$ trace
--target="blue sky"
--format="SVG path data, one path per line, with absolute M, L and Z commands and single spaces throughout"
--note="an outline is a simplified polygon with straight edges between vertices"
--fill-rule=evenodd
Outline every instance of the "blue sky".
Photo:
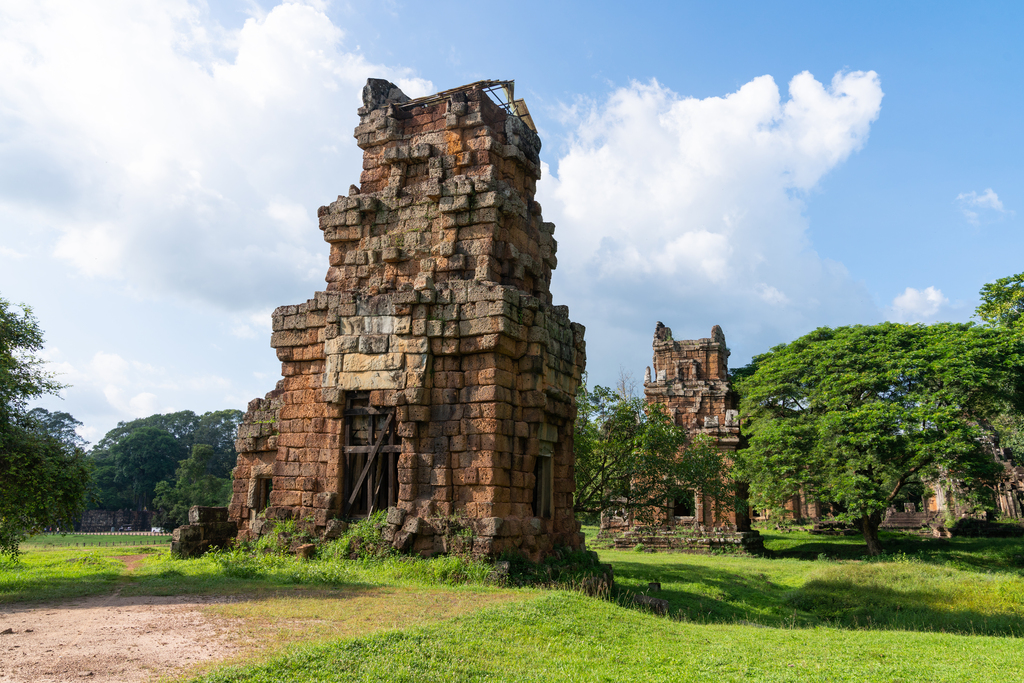
M 352 138 L 360 87 L 368 76 L 391 78 L 414 96 L 486 78 L 514 78 L 541 132 L 546 173 L 537 193 L 560 241 L 554 294 L 587 329 L 590 382 L 613 384 L 621 370 L 642 378 L 656 321 L 661 320 L 680 338 L 706 337 L 714 323 L 723 326 L 736 364 L 820 325 L 970 319 L 981 284 L 1022 270 L 1023 48 L 1019 37 L 1024 11 L 1020 3 L 557 3 L 293 3 L 168 0 L 164 2 L 12 2 L 0 8 L 0 297 L 32 306 L 48 337 L 46 356 L 72 387 L 42 406 L 67 410 L 85 423 L 84 435 L 94 441 L 118 421 L 169 410 L 239 408 L 272 388 L 280 370 L 269 344 L 269 312 L 276 306 L 304 301 L 323 286 L 327 249 L 316 226 L 316 210 L 357 181 L 361 158 Z

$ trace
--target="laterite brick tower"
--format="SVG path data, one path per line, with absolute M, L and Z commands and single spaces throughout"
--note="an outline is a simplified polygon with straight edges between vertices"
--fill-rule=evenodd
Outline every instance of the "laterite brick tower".
M 694 340 L 673 340 L 671 329 L 658 322 L 653 341 L 653 368 L 646 369 L 644 387 L 647 402 L 664 404 L 677 425 L 683 427 L 691 437 L 701 434 L 712 437 L 718 449 L 728 456 L 740 445 L 740 430 L 737 401 L 728 377 L 728 350 L 724 334 L 718 325 L 713 326 L 710 337 Z M 715 511 L 716 501 L 706 500 L 697 493 L 694 514 L 696 522 L 710 527 L 722 522 L 734 525 L 741 531 L 749 530 L 749 518 L 728 505 Z M 737 493 L 745 500 L 747 485 L 737 481 Z M 668 511 L 669 523 L 676 514 Z
M 484 81 L 412 101 L 388 81 L 368 80 L 355 136 L 364 152 L 361 185 L 317 212 L 325 240 L 331 245 L 326 290 L 303 304 L 278 308 L 273 315 L 272 345 L 282 363 L 283 378 L 266 398 L 253 400 L 239 431 L 233 497 L 229 512 L 243 539 L 259 536 L 267 519 L 294 519 L 322 534 L 333 534 L 338 522 L 388 509 L 386 536 L 396 547 L 429 555 L 471 542 L 474 555 L 493 555 L 517 549 L 535 560 L 558 546 L 581 547 L 583 540 L 572 512 L 575 393 L 585 365 L 584 327 L 569 321 L 567 306 L 552 306 L 549 283 L 556 264 L 554 226 L 544 222 L 533 192 L 540 175 L 540 142 L 523 103 L 512 98 L 512 82 Z

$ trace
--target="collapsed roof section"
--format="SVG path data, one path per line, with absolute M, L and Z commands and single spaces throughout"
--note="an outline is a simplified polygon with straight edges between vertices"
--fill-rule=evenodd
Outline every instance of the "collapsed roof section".
M 454 95 L 477 91 L 481 91 L 487 94 L 493 102 L 510 114 L 519 117 L 535 134 L 537 130 L 524 100 L 514 98 L 514 80 L 483 80 L 415 99 L 408 98 L 398 87 L 387 81 L 380 79 L 369 79 L 363 91 L 363 106 L 367 111 L 393 104 L 398 111 L 408 111 L 414 108 L 434 105 L 449 99 Z

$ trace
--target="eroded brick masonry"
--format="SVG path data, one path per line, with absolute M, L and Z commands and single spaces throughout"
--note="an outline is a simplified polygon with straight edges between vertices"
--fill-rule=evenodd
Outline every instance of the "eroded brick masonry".
M 569 321 L 567 307 L 552 305 L 549 283 L 556 264 L 554 224 L 544 222 L 533 192 L 540 175 L 540 141 L 520 101 L 492 102 L 488 88 L 510 94 L 511 83 L 483 82 L 411 101 L 392 83 L 371 79 L 364 90 L 355 136 L 364 153 L 360 185 L 319 210 L 319 226 L 331 248 L 326 290 L 302 304 L 276 309 L 271 344 L 282 362 L 283 377 L 265 398 L 252 401 L 239 432 L 233 497 L 229 512 L 243 539 L 259 535 L 267 519 L 295 519 L 321 534 L 331 534 L 338 521 L 389 509 L 386 538 L 401 549 L 431 554 L 469 545 L 476 555 L 494 555 L 513 548 L 536 560 L 557 546 L 580 547 L 583 539 L 572 513 L 574 396 L 585 364 L 584 327 Z
M 694 340 L 674 340 L 670 329 L 658 321 L 653 342 L 653 365 L 645 372 L 644 385 L 645 397 L 649 403 L 659 403 L 665 406 L 677 425 L 684 427 L 691 438 L 702 434 L 711 437 L 719 450 L 727 455 L 735 451 L 740 443 L 740 427 L 736 394 L 732 391 L 728 376 L 728 350 L 724 334 L 718 324 L 712 328 L 710 337 Z M 750 529 L 747 515 L 737 515 L 735 507 L 704 498 L 696 491 L 692 510 L 682 510 L 680 504 L 665 512 L 666 523 L 673 525 L 677 518 L 692 517 L 690 521 L 710 527 L 725 523 L 736 526 L 741 532 Z M 741 498 L 745 498 L 745 486 L 737 484 L 741 489 Z

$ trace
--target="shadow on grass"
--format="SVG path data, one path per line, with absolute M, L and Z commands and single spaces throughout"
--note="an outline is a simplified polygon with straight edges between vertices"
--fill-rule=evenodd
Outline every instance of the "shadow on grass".
M 739 621 L 748 621 L 775 626 L 789 625 L 810 626 L 819 622 L 813 615 L 795 613 L 785 605 L 784 596 L 788 588 L 772 581 L 766 574 L 753 571 L 734 571 L 683 562 L 651 565 L 641 561 L 615 560 L 613 564 L 616 580 L 621 592 L 635 591 L 646 594 L 646 584 L 655 581 L 662 583 L 662 590 L 652 595 L 668 601 L 670 614 L 681 619 L 703 623 L 733 623 Z
M 829 626 L 840 628 L 859 628 L 912 631 L 929 631 L 973 635 L 1024 637 L 1024 615 L 1009 613 L 987 613 L 971 609 L 953 608 L 948 604 L 950 595 L 944 591 L 923 589 L 915 590 L 901 590 L 875 585 L 869 586 L 840 578 L 813 579 L 786 596 L 787 604 L 798 610 L 813 614 Z
M 1020 539 L 1004 538 L 936 538 L 898 532 L 880 532 L 880 540 L 886 556 L 907 555 L 931 564 L 949 565 L 966 570 L 1002 571 L 1016 571 L 1024 568 L 1024 544 Z M 822 558 L 852 560 L 867 559 L 867 546 L 860 537 L 837 537 L 813 536 L 805 532 L 792 534 L 761 532 L 773 558 L 815 560 Z
M 1024 582 L 1014 576 L 971 574 L 923 563 L 818 563 L 789 585 L 778 583 L 752 565 L 749 569 L 718 568 L 687 562 L 650 564 L 642 561 L 617 560 L 613 562 L 621 604 L 628 605 L 632 593 L 647 593 L 647 582 L 659 581 L 663 589 L 650 595 L 667 601 L 672 618 L 699 623 L 752 623 L 766 626 L 803 627 L 828 626 L 837 628 L 948 632 L 967 635 L 1024 636 Z

